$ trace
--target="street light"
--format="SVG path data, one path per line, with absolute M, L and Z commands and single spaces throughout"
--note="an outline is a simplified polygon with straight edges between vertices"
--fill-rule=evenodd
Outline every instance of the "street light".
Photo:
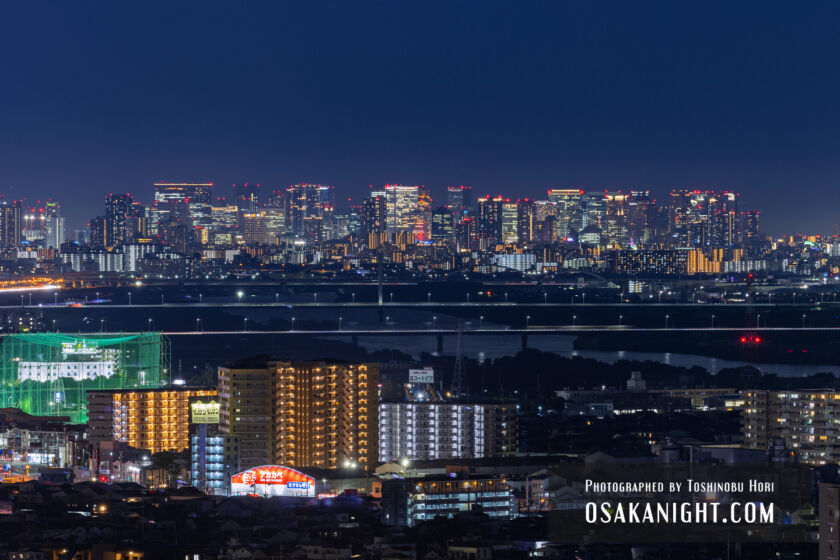
M 762 315 L 758 314 L 756 320 L 756 328 L 760 328 L 760 320 L 761 316 Z
M 103 318 L 104 319 L 100 319 L 100 332 L 104 332 L 104 329 L 105 319 Z
M 715 325 L 715 316 L 716 315 L 712 314 L 711 319 L 711 328 L 714 329 Z
M 355 302 L 356 295 L 354 291 L 351 295 L 352 295 L 352 303 L 356 303 Z
M 481 329 L 483 324 L 484 317 L 482 316 L 480 316 L 479 319 L 479 329 Z
M 573 315 L 572 318 L 572 327 L 575 327 L 576 323 L 577 316 L 575 315 Z
M 547 292 L 544 292 L 544 303 L 547 303 L 547 296 L 548 296 Z
M 619 326 L 622 326 L 623 315 L 619 315 L 619 323 L 618 321 Z
M 393 303 L 393 296 L 394 296 L 393 292 L 390 292 L 390 302 Z
M 670 316 L 666 314 L 665 317 L 665 327 L 667 330 L 668 326 L 668 322 L 670 318 Z
M 530 316 L 526 316 L 526 328 L 530 327 L 529 326 L 529 323 L 531 318 Z
M 162 292 L 161 297 L 161 305 L 164 305 L 164 295 Z
M 508 294 L 506 291 L 504 294 L 504 301 L 507 302 L 508 302 Z
M 131 306 L 132 304 L 132 293 L 130 292 L 128 292 L 128 305 Z
M 237 296 L 240 303 L 244 295 L 244 292 L 240 290 L 240 291 L 237 292 Z
M 150 332 L 152 329 L 152 324 L 153 320 L 152 318 L 148 318 L 148 328 Z
M 433 316 L 433 329 L 436 330 L 437 328 L 437 321 L 438 317 L 437 316 Z
M 196 318 L 196 331 L 199 332 L 200 332 L 200 324 L 201 320 L 200 318 Z
M 316 302 L 317 302 L 317 298 L 318 294 L 319 293 L 315 292 L 313 294 L 313 301 Z
M 291 320 L 291 330 L 294 330 L 295 328 L 295 322 L 296 318 L 294 317 L 292 317 Z
M 427 294 L 427 302 L 430 303 L 431 301 L 431 294 L 429 291 Z
M 390 320 L 390 316 L 386 316 L 385 319 L 385 327 L 387 330 Z
M 246 316 L 243 321 L 243 331 L 247 331 L 247 325 L 248 319 Z
M 279 303 L 279 293 L 275 293 L 275 303 Z
M 203 301 L 203 293 L 199 293 L 199 302 L 202 303 Z
M 804 330 L 805 326 L 806 318 L 806 314 L 803 314 L 802 317 L 802 327 Z
M 340 315 L 338 318 L 338 330 L 341 331 L 342 327 L 342 319 L 343 319 Z
M 470 295 L 468 291 L 466 294 L 466 301 L 469 302 L 470 300 Z

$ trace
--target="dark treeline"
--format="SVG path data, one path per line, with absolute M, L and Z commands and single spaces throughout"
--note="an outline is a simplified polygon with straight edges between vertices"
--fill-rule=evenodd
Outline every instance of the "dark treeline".
M 633 371 L 640 371 L 649 389 L 684 388 L 782 389 L 828 389 L 837 387 L 840 383 L 833 373 L 822 373 L 800 377 L 784 377 L 773 374 L 762 374 L 757 368 L 750 366 L 724 369 L 714 374 L 699 366 L 685 368 L 652 361 L 634 361 L 626 360 L 610 363 L 580 357 L 568 358 L 553 353 L 529 349 L 512 356 L 479 362 L 471 359 L 464 359 L 464 368 L 471 395 L 497 399 L 513 399 L 525 402 L 539 402 L 552 399 L 556 390 L 623 389 Z M 445 388 L 451 382 L 456 360 L 450 356 L 438 357 L 425 353 L 419 362 L 430 365 L 443 375 Z M 407 356 L 397 351 L 373 353 L 369 357 L 391 359 Z

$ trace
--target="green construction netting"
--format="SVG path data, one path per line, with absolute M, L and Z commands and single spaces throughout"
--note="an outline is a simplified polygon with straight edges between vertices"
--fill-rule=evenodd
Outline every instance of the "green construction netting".
M 154 388 L 167 384 L 169 373 L 169 340 L 157 332 L 128 335 L 113 335 L 38 333 L 5 335 L 0 344 L 0 407 L 15 407 L 33 415 L 69 416 L 72 423 L 85 423 L 87 419 L 87 391 L 97 389 Z

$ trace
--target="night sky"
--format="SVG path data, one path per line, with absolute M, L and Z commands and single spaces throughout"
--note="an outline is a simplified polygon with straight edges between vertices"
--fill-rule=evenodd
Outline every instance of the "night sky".
M 836 232 L 840 171 L 839 8 L 829 3 L 639 2 L 334 2 L 24 2 L 0 6 L 0 186 L 14 197 L 61 199 L 70 231 L 101 212 L 107 192 L 131 192 L 148 202 L 156 180 L 212 180 L 226 192 L 235 181 L 282 187 L 300 181 L 334 184 L 340 195 L 362 196 L 369 185 L 391 182 L 428 184 L 441 198 L 446 184 L 470 184 L 477 194 L 501 192 L 510 196 L 542 196 L 548 186 L 578 186 L 589 190 L 649 187 L 661 200 L 673 186 L 738 190 L 746 205 L 762 210 L 763 229 L 773 232 Z

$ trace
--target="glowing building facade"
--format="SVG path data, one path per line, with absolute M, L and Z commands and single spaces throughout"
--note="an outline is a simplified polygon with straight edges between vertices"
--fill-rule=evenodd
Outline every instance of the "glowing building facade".
M 34 415 L 45 416 L 68 416 L 73 423 L 85 423 L 88 419 L 88 408 L 85 393 L 92 390 L 157 388 L 169 378 L 169 340 L 156 332 L 125 336 L 101 335 L 67 335 L 55 333 L 10 334 L 4 338 L 0 350 L 0 408 L 13 407 Z
M 238 437 L 241 466 L 246 468 L 275 463 L 296 467 L 341 468 L 354 465 L 363 469 L 370 468 L 375 461 L 377 449 L 377 400 L 378 366 L 370 364 L 356 364 L 341 362 L 287 362 L 271 361 L 260 363 L 243 362 L 219 369 L 220 432 Z
M 180 451 L 189 447 L 190 399 L 196 397 L 216 397 L 216 388 L 158 388 L 156 389 L 90 390 L 87 394 L 89 413 L 89 439 L 94 442 L 105 441 L 120 441 L 139 449 L 146 449 L 153 453 L 164 451 Z

